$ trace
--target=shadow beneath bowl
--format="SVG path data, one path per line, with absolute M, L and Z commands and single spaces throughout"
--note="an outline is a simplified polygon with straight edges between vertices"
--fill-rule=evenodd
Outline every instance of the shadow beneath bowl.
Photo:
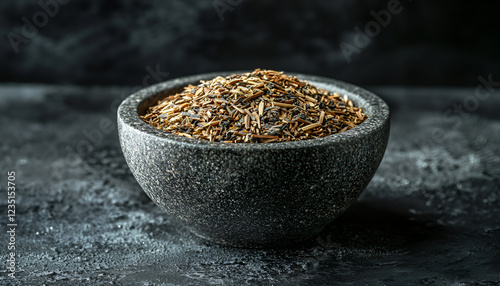
M 231 281 L 238 286 L 251 281 L 260 284 L 271 279 L 279 285 L 295 285 L 307 282 L 313 285 L 322 285 L 334 280 L 340 282 L 354 281 L 362 272 L 365 277 L 371 277 L 384 270 L 390 276 L 394 272 L 386 270 L 420 257 L 426 261 L 431 250 L 436 250 L 436 246 L 453 234 L 453 230 L 439 225 L 435 216 L 408 211 L 412 209 L 421 209 L 415 202 L 373 199 L 365 197 L 350 207 L 346 212 L 331 223 L 318 235 L 304 242 L 288 247 L 261 249 L 238 248 L 216 244 L 190 234 L 186 228 L 180 228 L 174 232 L 175 225 L 160 224 L 155 226 L 163 231 L 156 231 L 155 239 L 168 242 L 168 251 L 160 254 L 159 262 L 151 268 L 155 270 L 144 275 L 168 281 L 172 279 L 172 275 L 194 279 L 204 283 L 214 278 Z M 170 269 L 175 264 L 175 270 Z
M 368 250 L 387 252 L 402 250 L 409 250 L 419 244 L 445 238 L 451 234 L 449 229 L 437 223 L 437 216 L 429 214 L 413 213 L 409 210 L 419 208 L 414 204 L 376 199 L 357 201 L 341 215 L 328 225 L 316 236 L 303 242 L 289 246 L 277 247 L 266 249 L 272 252 L 276 249 L 277 253 L 282 252 L 309 251 L 319 247 L 325 250 L 337 249 Z M 216 245 L 205 240 L 206 245 Z M 223 248 L 233 248 L 229 246 L 219 246 Z
M 293 247 L 298 248 L 309 247 L 318 245 L 326 249 L 331 249 L 339 247 L 361 249 L 382 249 L 393 250 L 403 248 L 411 248 L 411 246 L 422 242 L 430 241 L 446 237 L 449 233 L 445 227 L 437 223 L 437 217 L 427 214 L 412 213 L 409 209 L 414 209 L 415 205 L 406 204 L 401 202 L 389 202 L 385 200 L 367 200 L 356 202 L 340 216 L 331 223 L 317 236 Z

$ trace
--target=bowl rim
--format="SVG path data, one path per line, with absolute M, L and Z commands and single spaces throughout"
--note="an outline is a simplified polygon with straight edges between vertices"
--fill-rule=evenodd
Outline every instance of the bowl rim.
M 163 93 L 167 96 L 169 90 L 176 90 L 190 84 L 198 84 L 200 80 L 209 80 L 217 76 L 224 76 L 249 72 L 250 71 L 232 71 L 205 73 L 176 78 L 158 83 L 139 90 L 130 95 L 122 101 L 117 111 L 118 126 L 123 124 L 147 136 L 153 136 L 169 144 L 176 144 L 190 147 L 216 149 L 245 150 L 255 149 L 257 150 L 290 149 L 313 147 L 342 143 L 355 139 L 363 139 L 369 137 L 389 123 L 390 117 L 389 107 L 385 101 L 373 93 L 358 86 L 335 79 L 320 76 L 289 72 L 283 72 L 288 75 L 296 76 L 301 80 L 305 80 L 314 85 L 332 92 L 338 92 L 342 95 L 346 94 L 357 106 L 362 106 L 363 110 L 368 114 L 368 118 L 362 123 L 346 131 L 319 138 L 285 142 L 267 143 L 236 143 L 214 142 L 184 137 L 157 129 L 141 119 L 138 110 L 141 104 L 149 98 Z

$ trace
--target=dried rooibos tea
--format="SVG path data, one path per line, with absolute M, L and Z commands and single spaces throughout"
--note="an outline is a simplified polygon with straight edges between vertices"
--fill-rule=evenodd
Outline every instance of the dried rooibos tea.
M 257 69 L 250 73 L 225 77 L 217 77 L 208 81 L 203 81 L 197 86 L 187 86 L 183 92 L 166 97 L 154 106 L 150 107 L 147 114 L 140 117 L 146 122 L 159 129 L 182 136 L 203 140 L 232 143 L 264 143 L 293 141 L 323 137 L 350 129 L 365 121 L 367 117 L 359 107 L 355 107 L 347 97 L 318 88 L 306 82 L 280 72 Z

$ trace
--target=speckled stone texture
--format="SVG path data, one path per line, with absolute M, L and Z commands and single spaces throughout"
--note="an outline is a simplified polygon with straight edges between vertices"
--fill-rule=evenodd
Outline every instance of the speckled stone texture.
M 0 84 L 0 169 L 4 172 L 15 170 L 18 190 L 16 202 L 18 272 L 15 280 L 7 277 L 5 259 L 0 265 L 0 285 L 157 285 L 174 286 L 197 285 L 386 285 L 390 286 L 411 285 L 431 286 L 452 285 L 496 286 L 500 284 L 500 115 L 500 89 L 481 102 L 476 111 L 453 115 L 453 121 L 445 120 L 442 113 L 475 93 L 474 88 L 369 87 L 389 104 L 391 112 L 391 131 L 386 153 L 373 179 L 356 202 L 314 238 L 285 249 L 248 249 L 222 246 L 199 238 L 157 206 L 149 199 L 130 172 L 120 148 L 116 126 L 116 110 L 120 102 L 132 92 L 130 87 L 85 87 Z M 7 257 L 7 233 L 5 216 L 0 225 L 0 257 Z M 109 120 L 112 124 L 99 140 L 91 142 L 82 132 L 97 130 Z M 0 210 L 7 210 L 5 177 L 0 177 Z M 93 143 L 91 149 L 81 149 L 83 142 Z
M 210 142 L 187 138 L 158 130 L 143 121 L 139 116 L 145 113 L 147 108 L 165 96 L 174 93 L 187 84 L 198 84 L 200 79 L 211 79 L 220 74 L 199 75 L 172 80 L 149 87 L 132 95 L 123 102 L 118 111 L 118 130 L 123 153 L 134 176 L 151 199 L 170 215 L 182 221 L 195 233 L 214 242 L 241 247 L 258 247 L 285 246 L 307 239 L 316 234 L 354 202 L 370 181 L 383 157 L 389 134 L 389 109 L 385 102 L 372 93 L 352 85 L 330 79 L 305 75 L 296 75 L 301 79 L 333 92 L 345 94 L 366 112 L 368 119 L 357 127 L 341 133 L 317 139 L 292 142 L 264 144 L 252 143 L 247 144 Z M 226 72 L 221 75 L 235 74 L 240 72 Z

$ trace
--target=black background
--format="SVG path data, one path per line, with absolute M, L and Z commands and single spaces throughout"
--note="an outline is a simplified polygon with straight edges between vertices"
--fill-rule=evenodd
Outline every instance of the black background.
M 492 1 L 419 1 L 400 0 L 402 12 L 392 16 L 387 26 L 382 28 L 367 46 L 352 54 L 350 63 L 341 51 L 340 43 L 352 43 L 356 26 L 364 31 L 366 24 L 375 19 L 370 12 L 386 9 L 389 1 L 269 1 L 259 0 L 249 1 L 227 0 L 205 1 L 183 0 L 161 1 L 114 0 L 106 1 L 70 1 L 59 5 L 57 13 L 30 38 L 23 34 L 23 17 L 34 23 L 33 15 L 44 10 L 35 0 L 0 1 L 0 33 L 4 35 L 0 51 L 0 81 L 5 82 L 27 82 L 90 85 L 141 85 L 148 66 L 169 74 L 164 80 L 186 75 L 215 71 L 266 68 L 327 76 L 363 85 L 464 86 L 477 85 L 477 76 L 500 73 L 499 37 L 500 23 L 497 18 L 500 6 Z M 16 54 L 8 36 L 10 32 L 28 40 L 20 45 Z

